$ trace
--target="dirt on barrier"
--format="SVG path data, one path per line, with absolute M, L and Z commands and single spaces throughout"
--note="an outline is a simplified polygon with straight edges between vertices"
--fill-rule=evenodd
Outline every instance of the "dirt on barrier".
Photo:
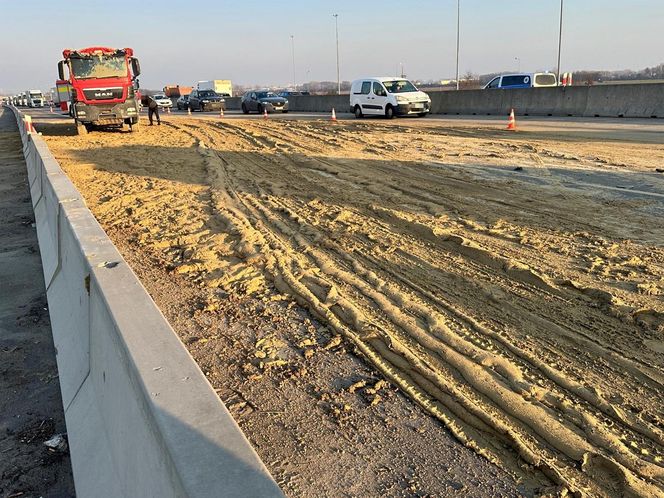
M 663 144 L 582 140 L 548 134 L 514 135 L 479 127 L 446 127 L 426 122 L 214 121 L 182 119 L 135 134 L 96 133 L 83 137 L 45 134 L 52 151 L 176 329 L 287 494 L 295 496 L 347 495 L 440 495 L 565 494 L 565 490 L 595 496 L 661 496 L 664 479 L 664 407 L 661 402 L 664 382 L 664 227 L 661 222 L 664 187 L 654 168 L 664 157 Z M 443 425 L 469 449 L 451 444 Z

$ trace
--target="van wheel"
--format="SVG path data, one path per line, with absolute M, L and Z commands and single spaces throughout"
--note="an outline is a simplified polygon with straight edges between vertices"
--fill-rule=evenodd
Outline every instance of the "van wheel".
M 263 114 L 263 107 L 260 103 L 257 107 L 257 111 L 259 114 Z
M 388 104 L 385 110 L 385 117 L 388 119 L 393 119 L 394 115 L 394 111 L 392 106 Z
M 245 104 L 243 103 L 241 107 L 242 111 L 244 114 L 248 114 L 249 112 Z
M 205 105 L 201 103 L 200 106 L 200 112 L 205 112 Z
M 363 114 L 361 109 L 359 105 L 356 105 L 354 109 L 354 112 L 355 118 L 359 119 L 363 117 Z

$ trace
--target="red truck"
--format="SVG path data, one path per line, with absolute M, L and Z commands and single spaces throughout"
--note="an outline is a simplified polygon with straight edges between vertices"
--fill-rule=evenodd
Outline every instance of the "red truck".
M 139 122 L 138 79 L 140 72 L 140 65 L 131 48 L 118 49 L 105 47 L 91 47 L 78 50 L 67 49 L 63 51 L 63 60 L 58 63 L 59 79 L 69 81 L 71 88 L 71 97 L 70 114 L 75 120 L 78 134 L 88 133 L 92 126 L 101 126 L 128 127 L 132 131 L 136 130 Z M 69 78 L 65 78 L 65 67 L 68 68 Z

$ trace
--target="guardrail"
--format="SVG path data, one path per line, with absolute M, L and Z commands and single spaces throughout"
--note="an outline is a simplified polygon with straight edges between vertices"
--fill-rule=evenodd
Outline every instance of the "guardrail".
M 23 113 L 11 107 L 16 116 L 23 143 L 45 280 L 76 490 L 79 497 L 270 497 L 283 495 L 229 413 L 161 313 L 86 206 L 78 191 L 64 173 L 41 137 L 26 130 Z
M 437 91 L 427 92 L 432 99 L 431 114 L 466 115 L 507 115 L 513 108 L 519 115 L 550 116 L 664 118 L 664 84 L 660 83 L 647 84 L 576 86 L 545 88 L 491 90 Z M 349 95 L 314 95 L 289 97 L 289 109 L 295 112 L 330 112 L 333 107 L 338 112 L 349 112 Z M 240 110 L 240 97 L 226 98 L 227 109 Z

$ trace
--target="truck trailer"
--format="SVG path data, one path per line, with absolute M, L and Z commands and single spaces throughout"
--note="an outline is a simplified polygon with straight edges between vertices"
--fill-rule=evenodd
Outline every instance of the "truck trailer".
M 88 132 L 92 126 L 108 126 L 121 127 L 128 126 L 131 131 L 137 129 L 139 121 L 139 103 L 136 98 L 140 68 L 139 61 L 133 55 L 133 49 L 129 48 L 118 49 L 105 47 L 90 47 L 77 50 L 67 49 L 63 51 L 63 60 L 58 63 L 59 80 L 68 82 L 71 88 L 70 115 L 74 118 L 78 133 L 83 134 Z M 68 68 L 68 79 L 65 75 L 65 68 Z
M 177 98 L 181 96 L 185 96 L 190 94 L 192 90 L 192 87 L 183 86 L 177 85 L 168 85 L 163 88 L 164 95 L 170 98 Z
M 225 96 L 232 97 L 232 84 L 231 80 L 209 80 L 205 81 L 197 81 L 197 90 L 212 90 L 219 94 L 223 94 Z

